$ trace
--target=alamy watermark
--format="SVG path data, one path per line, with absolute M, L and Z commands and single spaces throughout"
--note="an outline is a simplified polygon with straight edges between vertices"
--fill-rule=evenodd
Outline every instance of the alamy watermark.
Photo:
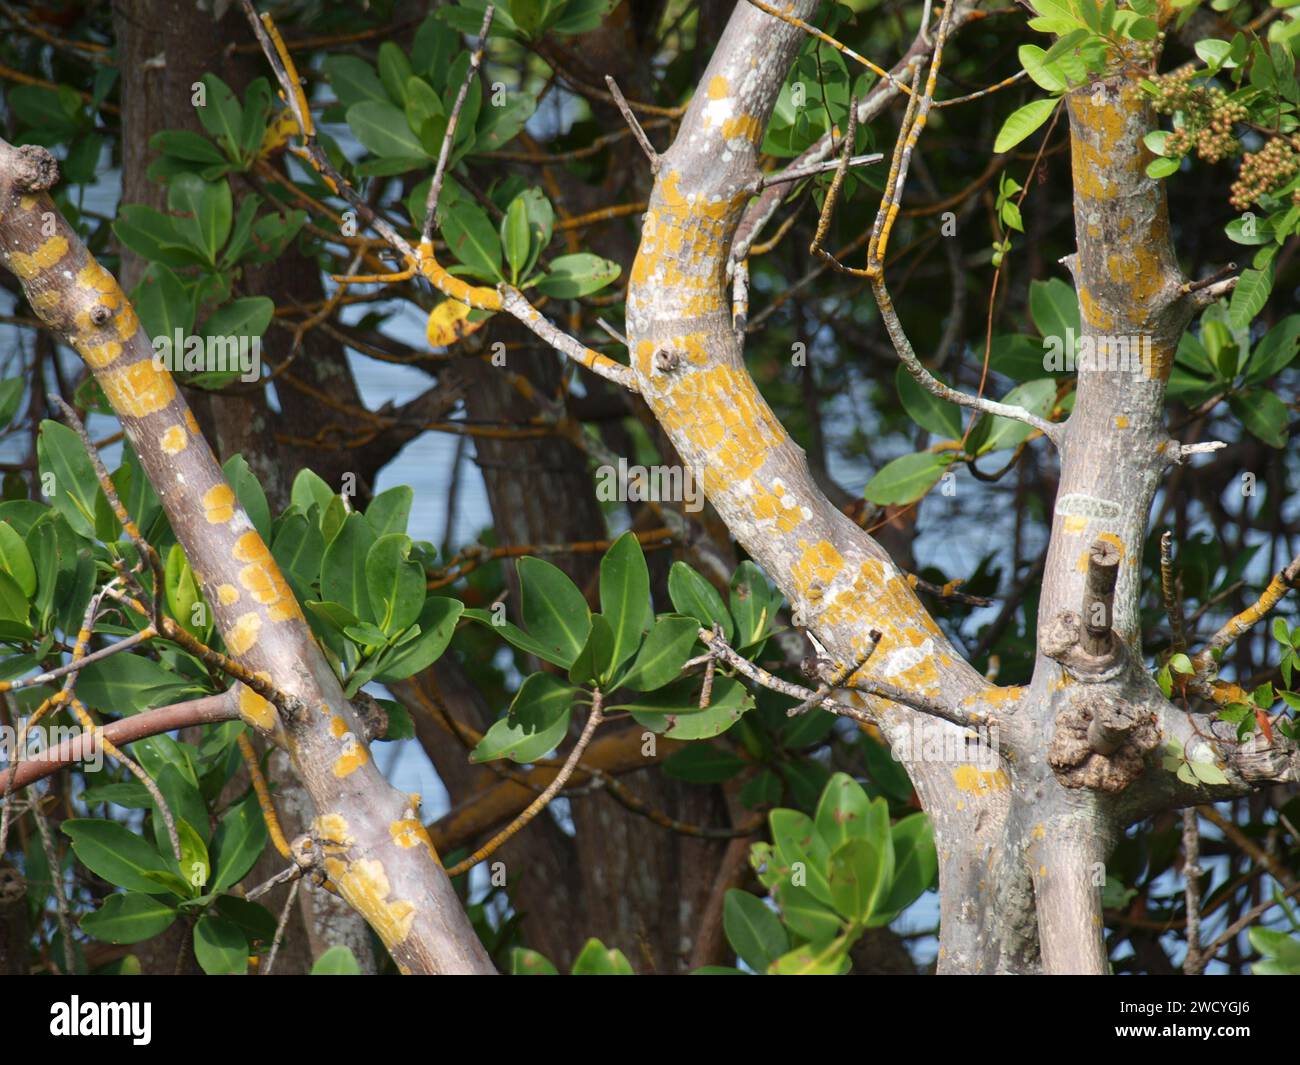
M 690 468 L 679 466 L 659 465 L 647 467 L 642 465 L 629 465 L 625 457 L 620 457 L 616 467 L 605 463 L 596 469 L 596 498 L 603 502 L 681 502 L 686 512 L 697 513 L 703 509 L 704 495 L 702 487 Z
M 966 764 L 990 774 L 1002 767 L 998 751 L 999 733 L 997 726 L 959 731 L 935 721 L 924 720 L 910 723 L 898 733 L 891 736 L 890 747 L 892 757 L 897 761 L 912 763 L 925 762 L 959 765 Z
M 17 758 L 19 751 L 19 731 L 15 726 L 0 726 L 0 762 L 9 768 L 19 761 L 39 761 L 44 753 L 63 747 L 61 754 L 66 754 L 88 772 L 98 771 L 104 767 L 103 750 L 96 733 L 87 731 L 78 726 L 53 725 L 49 726 L 37 725 L 27 730 L 22 746 L 21 759 Z
M 224 335 L 204 336 L 188 335 L 178 326 L 172 334 L 152 338 L 154 368 L 160 371 L 204 373 L 237 373 L 243 382 L 252 382 L 261 378 L 261 338 L 241 335 Z
M 1067 327 L 1065 336 L 1049 335 L 1043 337 L 1044 351 L 1043 366 L 1046 371 L 1068 373 L 1101 371 L 1130 374 L 1152 378 L 1156 376 L 1156 363 L 1152 351 L 1151 338 L 1147 335 L 1115 336 L 1086 334 L 1077 338 L 1073 329 Z

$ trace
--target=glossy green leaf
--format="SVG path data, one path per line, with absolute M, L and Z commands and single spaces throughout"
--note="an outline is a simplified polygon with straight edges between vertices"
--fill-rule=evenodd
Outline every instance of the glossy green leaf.
M 636 691 L 655 691 L 678 677 L 684 664 L 690 657 L 696 642 L 699 626 L 697 618 L 665 615 L 656 622 L 638 652 L 628 673 L 621 681 L 621 685 Z
M 81 917 L 80 928 L 87 934 L 103 942 L 126 944 L 140 942 L 160 934 L 172 925 L 178 913 L 174 907 L 152 896 L 135 892 L 113 894 L 107 897 L 98 909 Z
M 678 561 L 671 566 L 668 582 L 669 596 L 677 613 L 695 618 L 703 628 L 710 629 L 716 624 L 720 625 L 725 639 L 729 642 L 733 639 L 734 628 L 731 616 L 717 590 L 702 576 L 684 562 Z
M 993 150 L 995 154 L 1007 152 L 1032 134 L 1048 120 L 1059 102 L 1055 97 L 1033 101 L 1021 107 L 1007 117 L 995 140 Z
M 540 293 L 557 298 L 578 298 L 598 291 L 617 279 L 621 271 L 618 264 L 590 253 L 582 252 L 558 257 L 552 261 L 545 277 L 535 286 Z
M 609 664 L 617 669 L 635 653 L 644 632 L 653 621 L 653 606 L 651 601 L 649 573 L 642 548 L 634 534 L 627 532 L 620 536 L 610 547 L 601 560 L 599 593 L 602 613 L 611 630 L 612 644 Z
M 375 621 L 366 573 L 366 560 L 377 538 L 362 514 L 354 513 L 348 515 L 334 539 L 325 550 L 321 567 L 321 592 L 326 601 L 339 603 L 361 621 Z
M 247 973 L 249 947 L 245 934 L 235 923 L 223 917 L 205 913 L 196 923 L 193 934 L 193 942 L 195 957 L 203 971 L 209 975 L 243 974 Z
M 107 881 L 130 891 L 160 894 L 159 883 L 144 874 L 167 872 L 167 863 L 144 839 L 120 823 L 99 819 L 67 819 L 59 826 L 72 842 L 72 848 L 79 861 L 94 873 Z
M 335 945 L 325 950 L 312 966 L 309 975 L 343 975 L 348 976 L 361 975 L 360 966 L 350 948 L 344 945 Z
M 517 569 L 521 592 L 521 612 L 527 634 L 547 647 L 554 659 L 568 668 L 585 645 L 591 626 L 590 611 L 585 599 L 574 583 L 557 567 L 541 559 L 526 557 L 518 560 Z
M 587 941 L 574 962 L 571 975 L 634 975 L 634 971 L 627 959 L 619 950 L 606 948 L 599 940 L 592 938 Z
M 879 505 L 896 504 L 900 505 L 909 504 L 924 496 L 939 480 L 955 458 L 954 452 L 920 452 L 902 456 L 888 463 L 875 474 L 864 489 L 864 495 L 870 501 Z
M 732 889 L 727 891 L 724 900 L 723 917 L 724 929 L 728 942 L 736 953 L 751 969 L 762 973 L 774 961 L 790 949 L 789 937 L 779 919 L 763 901 L 746 891 Z
M 255 796 L 251 792 L 245 798 L 231 807 L 222 817 L 213 835 L 211 848 L 214 874 L 208 890 L 215 895 L 236 885 L 249 871 L 265 848 L 269 837 L 265 822 Z

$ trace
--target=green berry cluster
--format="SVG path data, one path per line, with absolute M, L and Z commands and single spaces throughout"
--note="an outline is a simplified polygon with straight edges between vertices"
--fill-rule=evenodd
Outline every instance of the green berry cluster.
M 1226 92 L 1219 87 L 1194 84 L 1192 80 L 1196 72 L 1191 67 L 1153 78 L 1155 110 L 1164 115 L 1182 114 L 1182 125 L 1171 132 L 1165 144 L 1165 155 L 1182 155 L 1194 152 L 1204 162 L 1215 163 L 1238 153 L 1241 147 L 1233 132 L 1234 127 L 1248 117 L 1247 108 L 1241 103 L 1229 100 Z
M 1230 203 L 1237 211 L 1245 211 L 1255 202 L 1290 181 L 1300 170 L 1300 155 L 1297 151 L 1297 138 L 1272 137 L 1259 152 L 1246 153 L 1243 157 L 1238 178 L 1231 188 Z M 1300 195 L 1293 194 L 1293 202 L 1300 202 Z

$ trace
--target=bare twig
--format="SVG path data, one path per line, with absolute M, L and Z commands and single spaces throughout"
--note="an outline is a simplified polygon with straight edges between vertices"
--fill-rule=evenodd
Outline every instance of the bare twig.
M 420 239 L 425 242 L 431 242 L 438 202 L 459 120 L 469 88 L 478 72 L 496 9 L 488 3 L 479 33 L 479 44 L 471 54 L 469 65 L 450 114 L 426 200 L 426 211 Z
M 660 156 L 650 141 L 613 77 L 606 75 L 605 81 L 610 93 L 629 128 L 647 157 L 652 173 L 657 173 L 661 164 Z

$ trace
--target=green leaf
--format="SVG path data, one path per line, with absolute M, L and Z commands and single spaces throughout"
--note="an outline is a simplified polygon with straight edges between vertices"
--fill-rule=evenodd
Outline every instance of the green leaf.
M 877 842 L 888 826 L 888 814 L 885 802 L 873 804 L 862 787 L 846 773 L 840 772 L 834 774 L 824 789 L 814 816 L 816 831 L 831 852 L 851 838 L 870 838 Z
M 504 619 L 498 622 L 492 613 L 481 609 L 472 608 L 465 610 L 463 616 L 486 626 L 520 650 L 538 657 L 554 665 L 561 666 L 567 669 L 572 665 L 572 660 L 565 660 L 562 654 Z
M 258 296 L 236 299 L 219 308 L 205 320 L 202 330 L 204 336 L 227 338 L 243 342 L 241 356 L 240 369 L 250 361 L 251 340 L 264 335 L 274 315 L 275 304 L 270 298 Z M 228 365 L 235 361 L 232 351 L 226 360 Z
M 634 971 L 625 956 L 618 949 L 608 949 L 597 939 L 593 938 L 588 940 L 575 960 L 571 975 L 634 975 Z
M 690 706 L 667 713 L 640 706 L 618 707 L 630 710 L 638 723 L 671 739 L 682 740 L 710 739 L 728 730 L 755 704 L 753 698 L 742 684 L 730 677 L 716 677 L 710 705 L 701 711 L 697 706 Z
M 600 596 L 601 610 L 612 631 L 613 641 L 610 664 L 615 670 L 635 653 L 642 635 L 653 619 L 648 568 L 641 545 L 632 532 L 622 534 L 610 547 L 600 562 Z
M 291 584 L 300 601 L 311 597 L 311 589 L 318 577 L 325 544 L 318 525 L 300 514 L 292 514 L 282 519 L 274 538 L 271 549 L 273 557 Z
M 864 924 L 871 919 L 892 881 L 892 849 L 884 848 L 868 838 L 851 838 L 833 851 L 829 864 L 828 881 L 834 907 L 845 919 Z
M 1077 337 L 1080 330 L 1080 314 L 1077 294 L 1071 286 L 1059 278 L 1053 278 L 1046 281 L 1032 281 L 1030 287 L 1030 314 L 1041 337 L 1057 337 L 1063 342 L 1071 332 Z
M 247 973 L 249 947 L 245 934 L 235 923 L 223 917 L 206 914 L 196 922 L 193 935 L 195 956 L 204 972 L 209 975 L 242 974 Z
M 328 56 L 324 62 L 324 70 L 337 99 L 346 107 L 368 101 L 386 104 L 390 102 L 383 84 L 372 66 L 359 58 L 348 55 Z
M 133 892 L 122 894 L 118 892 L 107 897 L 98 909 L 82 917 L 80 927 L 87 934 L 100 941 L 121 944 L 136 943 L 160 934 L 173 923 L 177 915 L 175 908 L 149 895 Z
M 928 816 L 921 811 L 899 820 L 891 829 L 895 861 L 892 884 L 881 908 L 887 914 L 895 914 L 904 910 L 934 884 L 937 873 L 937 854 Z
M 1244 381 L 1245 385 L 1258 385 L 1269 380 L 1292 363 L 1300 349 L 1300 315 L 1289 315 L 1274 326 L 1256 346 L 1251 355 Z
M 615 639 L 609 623 L 603 615 L 594 615 L 587 641 L 570 668 L 568 675 L 570 681 L 575 684 L 603 684 L 609 676 Z
M 875 474 L 865 487 L 864 494 L 869 501 L 880 505 L 895 504 L 909 504 L 925 495 L 940 478 L 956 457 L 953 452 L 920 452 L 902 456 L 888 463 Z
M 521 195 L 512 200 L 501 223 L 501 237 L 505 250 L 506 260 L 511 270 L 511 282 L 517 284 L 528 263 L 531 244 L 531 231 L 526 200 Z
M 168 872 L 167 863 L 143 838 L 119 823 L 101 819 L 67 819 L 59 826 L 72 842 L 72 848 L 79 861 L 92 872 L 109 882 L 128 890 L 152 894 L 160 894 L 159 884 L 145 874 Z
M 376 621 L 371 609 L 366 572 L 366 563 L 370 549 L 377 539 L 362 514 L 350 513 L 333 540 L 325 550 L 321 567 L 321 592 L 327 601 L 339 603 L 361 621 Z
M 425 599 L 417 620 L 420 635 L 385 652 L 381 658 L 373 680 L 387 682 L 404 679 L 425 669 L 440 657 L 451 640 L 464 607 L 459 599 L 431 596 Z
M 268 832 L 255 796 L 251 793 L 224 813 L 212 838 L 212 854 L 215 873 L 209 887 L 211 894 L 218 894 L 234 886 L 247 874 L 263 851 L 268 840 Z
M 348 125 L 361 144 L 378 157 L 410 161 L 409 169 L 413 169 L 419 161 L 430 157 L 419 137 L 411 131 L 404 112 L 391 102 L 367 99 L 349 106 L 345 114 Z
M 225 142 L 226 150 L 233 156 L 237 155 L 241 141 L 243 108 L 228 85 L 214 73 L 207 73 L 200 79 L 206 90 L 206 104 L 195 109 L 200 123 L 208 134 L 216 140 Z
M 399 106 L 406 102 L 406 84 L 413 74 L 411 65 L 404 52 L 393 41 L 385 41 L 380 46 L 377 53 L 377 66 L 379 75 L 390 99 Z
M 1229 399 L 1229 405 L 1235 416 L 1240 419 L 1249 432 L 1271 447 L 1281 449 L 1285 447 L 1288 439 L 1287 428 L 1289 416 L 1285 403 L 1273 392 L 1260 389 L 1247 393 L 1232 395 Z
M 11 525 L 6 522 L 0 522 L 0 569 L 9 574 L 25 598 L 29 599 L 35 594 L 37 587 L 37 577 L 32 557 L 25 543 Z
M 335 497 L 334 492 L 326 482 L 311 470 L 303 468 L 295 477 L 291 490 L 291 504 L 299 507 L 304 513 L 308 512 L 313 504 L 317 505 L 323 513 Z
M 620 268 L 618 264 L 590 253 L 582 252 L 558 257 L 553 260 L 547 274 L 536 285 L 537 290 L 543 294 L 558 298 L 578 298 L 595 292 L 613 282 L 620 275 Z
M 666 614 L 656 622 L 639 650 L 628 674 L 620 681 L 620 685 L 639 692 L 653 691 L 662 687 L 678 677 L 696 642 L 699 626 L 697 618 Z
M 369 549 L 365 561 L 365 575 L 372 615 L 379 627 L 390 636 L 396 635 L 416 622 L 425 600 L 426 582 L 423 567 L 410 558 L 412 540 L 404 533 L 391 533 L 378 538 Z
M 348 976 L 361 975 L 360 966 L 350 948 L 344 945 L 335 945 L 323 952 L 313 965 L 310 971 L 310 975 L 344 975 Z
M 543 955 L 535 951 L 519 947 L 514 947 L 511 952 L 511 975 L 559 975 L 554 965 Z
M 494 724 L 471 753 L 470 762 L 478 763 L 504 757 L 523 763 L 534 761 L 558 746 L 567 731 L 573 701 L 578 691 L 551 674 L 537 673 L 526 678 L 516 695 L 506 716 Z
M 729 603 L 730 611 L 736 626 L 736 649 L 746 651 L 765 639 L 774 626 L 776 612 L 780 602 L 780 594 L 774 594 L 762 570 L 751 561 L 746 560 L 738 566 L 731 580 Z
M 410 486 L 399 485 L 380 493 L 374 497 L 365 512 L 365 516 L 375 534 L 382 537 L 387 534 L 406 532 L 415 491 Z
M 440 227 L 452 255 L 482 280 L 492 283 L 502 280 L 501 269 L 502 250 L 500 239 L 485 211 L 472 203 L 462 200 L 446 210 L 440 210 Z
M 230 457 L 223 466 L 223 473 L 235 492 L 237 500 L 248 516 L 259 536 L 267 543 L 271 538 L 271 517 L 269 505 L 259 478 L 255 475 L 242 455 L 237 454 Z
M 185 172 L 174 175 L 169 185 L 168 202 L 169 209 L 177 214 L 172 223 L 177 233 L 209 263 L 215 264 L 218 252 L 229 237 L 233 219 L 232 197 L 229 184 L 224 178 L 214 182 L 206 182 L 196 174 Z
M 669 596 L 677 613 L 694 618 L 699 622 L 700 626 L 711 630 L 715 624 L 720 625 L 725 639 L 730 642 L 733 636 L 734 628 L 731 616 L 717 590 L 702 576 L 684 562 L 678 561 L 671 567 L 668 580 Z
M 521 592 L 521 612 L 528 635 L 546 646 L 559 664 L 569 667 L 585 644 L 591 627 L 591 615 L 585 599 L 574 583 L 557 567 L 541 559 L 526 557 L 518 560 L 517 569 Z
M 1048 120 L 1058 103 L 1056 97 L 1033 101 L 1020 108 L 1007 117 L 995 140 L 993 150 L 995 154 L 1004 153 L 1027 138 Z
M 0 428 L 7 426 L 12 420 L 17 412 L 27 383 L 21 376 L 0 381 Z
M 78 675 L 77 694 L 88 706 L 117 715 L 130 715 L 153 706 L 169 703 L 200 690 L 198 686 L 153 660 L 137 654 L 119 654 L 90 664 Z
M 1272 269 L 1263 270 L 1247 269 L 1241 273 L 1233 290 L 1229 307 L 1229 322 L 1238 329 L 1245 329 L 1266 304 L 1273 285 Z
M 1022 66 L 1032 80 L 1042 88 L 1051 93 L 1059 93 L 1068 88 L 1068 82 L 1061 70 L 1046 58 L 1048 54 L 1042 48 L 1032 45 L 1021 45 L 1018 54 Z
M 938 397 L 923 387 L 901 363 L 895 374 L 895 383 L 899 398 L 908 416 L 918 425 L 945 440 L 961 439 L 962 431 L 961 413 L 957 406 Z
M 776 975 L 835 975 L 843 972 L 850 941 L 848 935 L 842 935 L 825 944 L 810 943 L 796 948 L 775 961 L 769 971 Z
M 176 821 L 177 832 L 181 848 L 181 857 L 178 863 L 182 878 L 189 884 L 192 894 L 198 895 L 211 878 L 211 866 L 206 845 L 198 832 L 189 821 L 178 817 Z
M 55 421 L 43 420 L 40 426 L 37 448 L 43 487 L 52 483 L 51 503 L 63 516 L 75 532 L 88 539 L 95 539 L 94 522 L 97 498 L 101 491 L 95 471 L 77 434 L 71 429 Z
M 732 889 L 727 891 L 724 899 L 723 920 L 727 940 L 735 952 L 751 969 L 762 973 L 774 961 L 790 949 L 789 936 L 778 918 L 763 901 L 746 891 Z

